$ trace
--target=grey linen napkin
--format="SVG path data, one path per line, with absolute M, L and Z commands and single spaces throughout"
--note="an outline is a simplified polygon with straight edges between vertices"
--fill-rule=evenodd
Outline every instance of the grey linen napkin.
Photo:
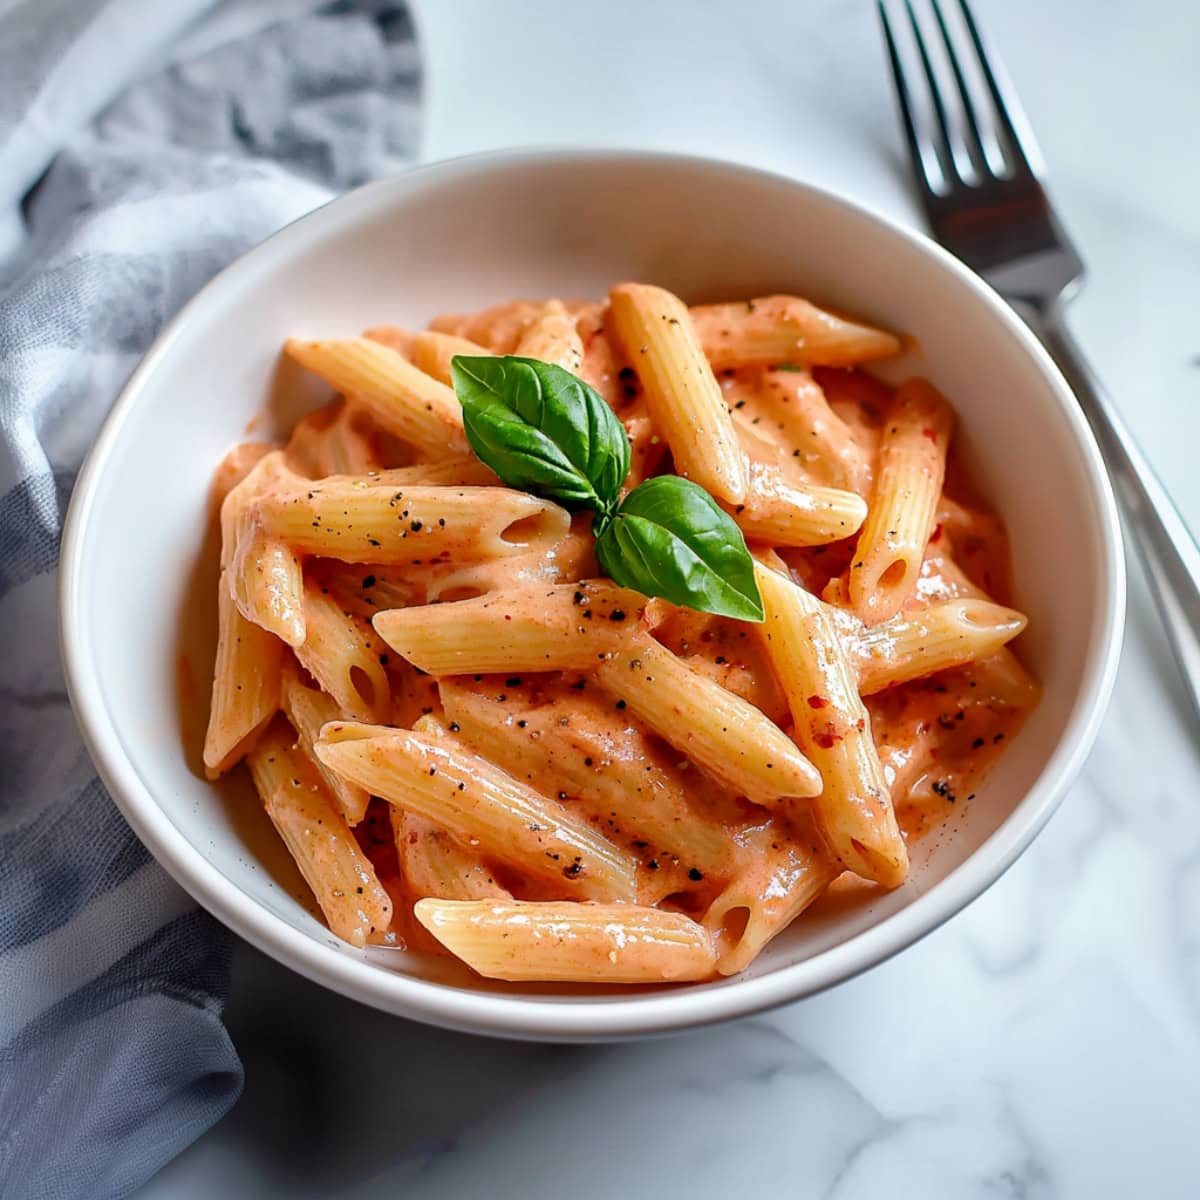
M 241 1090 L 241 1066 L 220 1019 L 231 938 L 172 883 L 133 836 L 94 775 L 67 705 L 57 647 L 55 588 L 60 528 L 75 473 L 115 395 L 165 321 L 218 269 L 278 227 L 341 190 L 411 160 L 417 140 L 419 69 L 413 30 L 403 4 L 359 0 L 323 6 L 301 0 L 0 0 L 0 1195 L 9 1200 L 96 1200 L 126 1196 L 228 1110 Z

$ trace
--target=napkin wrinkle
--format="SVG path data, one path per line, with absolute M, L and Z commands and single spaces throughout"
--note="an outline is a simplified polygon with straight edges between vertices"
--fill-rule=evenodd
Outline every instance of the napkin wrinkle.
M 0 665 L 0 1195 L 6 1200 L 107 1200 L 128 1195 L 231 1108 L 242 1087 L 242 1067 L 221 1020 L 232 938 L 169 879 L 132 833 L 95 774 L 71 716 L 57 645 L 55 590 L 61 528 L 75 475 L 115 397 L 160 329 L 213 274 L 256 242 L 337 192 L 411 162 L 418 139 L 419 64 L 411 20 L 401 0 L 171 0 L 0 0 Z

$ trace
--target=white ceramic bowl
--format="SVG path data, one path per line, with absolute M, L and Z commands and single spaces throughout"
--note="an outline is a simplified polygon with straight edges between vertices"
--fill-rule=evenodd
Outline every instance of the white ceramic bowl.
M 909 945 L 976 897 L 1017 858 L 1056 807 L 1092 744 L 1114 676 L 1123 618 L 1124 578 L 1115 505 L 1094 444 L 1062 378 L 1027 329 L 986 286 L 935 245 L 827 194 L 790 180 L 723 163 L 667 155 L 588 151 L 503 153 L 431 165 L 356 191 L 288 227 L 222 273 L 164 331 L 121 395 L 78 481 L 65 531 L 61 575 L 61 636 L 71 698 L 96 765 L 131 826 L 166 868 L 208 909 L 253 944 L 316 981 L 379 1008 L 439 1025 L 489 1034 L 556 1040 L 612 1038 L 675 1030 L 762 1010 L 839 982 Z M 210 474 L 224 451 L 265 411 L 285 429 L 295 417 L 274 399 L 295 386 L 278 360 L 286 336 L 350 334 L 383 321 L 418 326 L 436 312 L 476 308 L 516 296 L 603 294 L 610 283 L 628 277 L 658 282 L 694 300 L 793 291 L 917 336 L 923 358 L 913 363 L 952 398 L 981 483 L 1010 526 L 1019 599 L 1031 621 L 1021 649 L 1046 689 L 1039 708 L 955 826 L 919 850 L 909 884 L 866 905 L 802 918 L 740 978 L 675 988 L 584 992 L 481 982 L 453 963 L 387 950 L 356 951 L 333 938 L 297 897 L 303 890 L 275 847 L 247 783 L 206 784 L 180 745 L 203 721 L 214 624 L 212 545 L 201 555 Z

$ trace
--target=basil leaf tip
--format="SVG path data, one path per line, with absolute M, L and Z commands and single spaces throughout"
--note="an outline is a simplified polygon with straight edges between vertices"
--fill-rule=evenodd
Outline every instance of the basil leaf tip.
M 452 384 L 463 409 L 464 426 L 469 447 L 505 484 L 552 500 L 571 510 L 590 509 L 605 515 L 613 512 L 630 463 L 630 444 L 623 425 L 598 393 L 576 375 L 556 365 L 518 356 L 455 356 L 451 359 Z
M 751 559 L 740 528 L 700 485 L 677 476 L 658 476 L 632 490 L 598 539 L 595 553 L 602 570 L 617 583 L 688 608 L 752 622 L 762 622 L 764 613 Z

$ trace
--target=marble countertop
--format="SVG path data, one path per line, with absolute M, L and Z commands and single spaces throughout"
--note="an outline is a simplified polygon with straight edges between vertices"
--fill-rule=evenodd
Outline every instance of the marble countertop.
M 1200 755 L 1170 658 L 1137 568 L 1132 570 L 1127 648 L 1107 720 L 1085 773 L 1032 850 L 978 902 L 914 948 L 849 984 L 760 1018 L 654 1043 L 568 1048 L 504 1043 L 440 1032 L 385 1016 L 323 991 L 240 945 L 227 1020 L 246 1067 L 246 1091 L 230 1115 L 141 1191 L 140 1200 L 267 1197 L 432 1200 L 484 1196 L 596 1200 L 619 1196 L 1023 1197 L 1196 1197 L 1200 1183 Z M 518 143 L 638 145 L 696 151 L 771 167 L 821 184 L 903 219 L 914 220 L 873 5 L 864 0 L 643 1 L 562 4 L 556 0 L 417 0 L 428 71 L 426 158 Z M 1200 435 L 1200 173 L 1192 124 L 1200 110 L 1200 7 L 1186 0 L 1120 9 L 1086 0 L 974 0 L 1006 59 L 1052 169 L 1053 193 L 1090 269 L 1090 285 L 1072 311 L 1078 334 L 1186 517 L 1200 529 L 1200 477 L 1193 466 Z

